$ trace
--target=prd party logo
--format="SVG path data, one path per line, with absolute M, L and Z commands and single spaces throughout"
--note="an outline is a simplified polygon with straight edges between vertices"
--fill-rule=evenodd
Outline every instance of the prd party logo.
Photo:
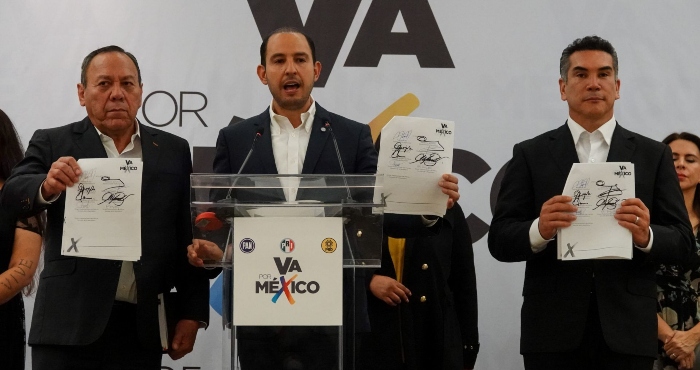
M 283 252 L 288 253 L 289 253 L 293 252 L 295 248 L 295 244 L 293 240 L 289 238 L 286 238 L 282 240 L 280 244 L 280 248 Z

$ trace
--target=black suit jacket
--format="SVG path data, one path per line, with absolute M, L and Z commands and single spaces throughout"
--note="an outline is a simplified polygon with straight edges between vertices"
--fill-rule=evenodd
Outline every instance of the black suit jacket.
M 550 242 L 544 250 L 535 254 L 530 247 L 529 230 L 532 223 L 539 215 L 542 204 L 553 196 L 561 194 L 572 164 L 578 161 L 573 139 L 567 124 L 557 129 L 515 145 L 513 155 L 503 179 L 488 239 L 489 248 L 494 258 L 506 262 L 527 261 L 523 291 L 524 299 L 521 314 L 521 353 L 573 351 L 581 342 L 591 295 L 594 290 L 605 342 L 612 350 L 619 353 L 655 357 L 657 337 L 655 268 L 653 261 L 676 262 L 689 254 L 692 238 L 691 230 L 669 149 L 665 145 L 629 131 L 617 125 L 613 134 L 607 162 L 634 162 L 636 195 L 650 209 L 653 246 L 648 254 L 634 248 L 632 260 L 600 260 L 558 261 L 556 255 L 556 241 Z
M 344 169 L 346 174 L 376 174 L 377 154 L 373 145 L 369 126 L 327 111 L 317 103 L 316 110 L 301 174 L 340 174 L 341 170 L 330 131 L 321 128 L 328 122 L 331 126 L 337 142 Z M 254 138 L 259 129 L 264 129 L 248 162 L 240 173 L 247 174 L 278 174 L 274 158 L 270 129 L 271 120 L 268 108 L 258 115 L 222 129 L 219 134 L 216 146 L 216 154 L 213 167 L 216 173 L 230 174 L 238 172 L 251 147 Z M 419 217 L 387 214 L 384 219 L 384 232 L 392 236 L 403 237 L 417 236 L 436 233 L 440 226 L 426 228 Z M 357 284 L 346 284 L 346 294 L 351 285 L 355 291 L 354 297 L 362 300 L 355 303 L 356 307 L 366 307 L 365 296 L 364 271 L 357 270 Z M 360 322 L 356 326 L 360 332 L 367 330 L 369 325 L 365 312 L 358 312 L 356 316 Z M 300 190 L 299 197 L 303 196 Z
M 329 112 L 317 104 L 302 172 L 304 174 L 340 174 L 341 170 L 329 130 L 320 130 L 326 122 L 330 124 L 337 140 L 346 174 L 372 174 L 376 172 L 377 155 L 372 143 L 369 126 L 359 123 Z M 259 129 L 265 130 L 257 142 L 256 147 L 242 172 L 244 174 L 278 174 L 273 154 L 270 125 L 271 124 L 269 110 L 265 109 L 261 114 L 220 130 L 216 146 L 216 155 L 214 161 L 214 172 L 228 174 L 237 173 L 245 158 Z
M 98 339 L 106 326 L 112 309 L 121 267 L 121 261 L 60 256 L 65 200 L 65 192 L 54 202 L 46 207 L 36 203 L 39 189 L 52 163 L 62 156 L 72 156 L 77 160 L 81 158 L 106 158 L 107 154 L 90 120 L 86 117 L 81 121 L 57 128 L 36 131 L 29 144 L 25 159 L 16 166 L 4 188 L 2 205 L 23 214 L 34 214 L 47 207 L 48 224 L 45 239 L 45 266 L 42 272 L 36 300 L 29 339 L 29 344 L 86 345 Z M 205 276 L 187 263 L 186 248 L 192 239 L 189 206 L 189 176 L 191 172 L 190 148 L 186 140 L 153 128 L 140 125 L 143 165 L 141 217 L 142 258 L 134 264 L 137 289 L 138 334 L 143 346 L 155 350 L 160 350 L 157 309 L 157 295 L 176 287 L 182 302 L 179 308 L 180 318 L 208 322 L 209 285 Z
M 340 174 L 341 170 L 330 131 L 321 129 L 327 121 L 331 126 L 336 138 L 346 174 L 375 174 L 377 166 L 377 154 L 373 145 L 369 126 L 327 111 L 317 103 L 315 115 L 301 174 Z M 259 129 L 264 130 L 247 164 L 241 174 L 277 174 L 271 139 L 269 108 L 260 114 L 220 130 L 216 145 L 216 152 L 213 167 L 215 173 L 234 174 L 238 172 L 251 147 L 254 138 Z M 439 223 L 434 227 L 426 228 L 420 217 L 385 214 L 384 232 L 394 237 L 412 237 L 435 234 L 439 228 Z M 300 191 L 299 198 L 304 199 Z
M 346 174 L 372 174 L 376 173 L 377 155 L 372 142 L 369 126 L 368 126 L 327 111 L 316 103 L 316 110 L 301 174 L 341 174 L 341 169 L 329 129 L 320 130 L 326 122 L 330 124 L 335 135 Z M 213 168 L 216 173 L 230 174 L 238 172 L 251 147 L 253 140 L 259 129 L 264 129 L 248 162 L 240 173 L 247 174 L 278 174 L 274 157 L 270 129 L 271 121 L 269 108 L 258 115 L 222 129 L 217 140 L 215 158 Z M 356 306 L 365 307 L 364 282 L 355 284 L 355 297 L 361 298 L 363 302 L 356 302 Z M 366 329 L 369 325 L 365 314 L 360 314 L 361 327 Z M 284 199 L 282 194 L 274 194 L 278 198 Z M 364 275 L 360 273 L 358 277 L 361 281 Z M 231 304 L 224 300 L 224 305 Z M 346 310 L 345 315 L 351 314 Z
M 474 367 L 478 350 L 478 320 L 477 289 L 471 236 L 461 207 L 456 203 L 453 208 L 447 210 L 439 233 L 434 236 L 406 239 L 402 282 L 412 293 L 408 303 L 390 306 L 367 290 L 369 314 L 372 330 L 362 342 L 359 369 L 395 369 L 400 364 L 405 364 L 405 369 L 470 369 Z M 396 279 L 397 274 L 388 247 L 388 239 L 384 237 L 381 268 L 374 273 Z

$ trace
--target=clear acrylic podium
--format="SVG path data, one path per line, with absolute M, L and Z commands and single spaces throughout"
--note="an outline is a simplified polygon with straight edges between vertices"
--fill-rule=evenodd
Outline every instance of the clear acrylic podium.
M 222 268 L 223 288 L 222 323 L 223 369 L 237 369 L 248 370 L 257 368 L 286 369 L 355 369 L 356 334 L 369 329 L 366 307 L 366 289 L 372 268 L 379 268 L 381 261 L 382 231 L 384 203 L 381 199 L 382 179 L 380 175 L 240 175 L 192 174 L 191 179 L 191 212 L 194 237 L 215 243 L 219 250 L 204 263 L 207 268 Z M 238 257 L 241 269 L 249 267 L 237 249 L 247 253 L 245 241 L 237 242 L 235 225 L 242 230 L 243 221 L 238 218 L 277 217 L 271 221 L 284 217 L 302 221 L 310 234 L 318 231 L 318 217 L 338 219 L 327 220 L 339 225 L 337 249 L 342 253 L 342 273 L 337 274 L 342 278 L 342 326 L 326 326 L 311 324 L 306 320 L 304 325 L 294 325 L 294 317 L 289 317 L 290 324 L 245 326 L 236 324 L 233 301 L 236 296 L 233 283 Z M 251 311 L 259 308 L 248 305 L 239 298 L 237 305 Z M 279 245 L 258 244 L 254 248 L 280 248 Z M 264 232 L 272 233 L 274 227 Z

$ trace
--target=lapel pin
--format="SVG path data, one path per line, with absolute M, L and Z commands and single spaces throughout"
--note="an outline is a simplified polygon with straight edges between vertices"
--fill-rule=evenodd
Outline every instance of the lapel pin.
M 321 130 L 323 132 L 327 131 L 326 130 L 326 128 L 325 127 L 321 127 L 320 131 Z

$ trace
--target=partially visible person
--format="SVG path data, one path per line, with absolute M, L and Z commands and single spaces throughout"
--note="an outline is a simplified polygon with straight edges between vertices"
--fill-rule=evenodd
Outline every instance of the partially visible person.
M 403 239 L 384 237 L 381 267 L 373 274 L 369 285 L 368 304 L 371 332 L 362 339 L 359 360 L 361 369 L 392 370 L 416 370 L 425 369 L 446 370 L 473 369 L 479 349 L 477 320 L 478 316 L 476 281 L 471 236 L 461 207 L 456 202 L 454 207 L 447 210 L 439 234 L 435 236 Z
M 3 370 L 20 370 L 25 368 L 25 322 L 24 307 L 20 291 L 26 288 L 26 292 L 30 293 L 33 287 L 33 277 L 39 263 L 42 239 L 41 237 L 42 225 L 39 217 L 19 218 L 4 207 L 0 207 L 0 346 L 3 354 L 0 358 Z M 23 150 L 21 142 L 11 121 L 4 111 L 0 110 L 0 192 L 13 167 L 23 158 Z
M 80 105 L 85 107 L 87 115 L 84 119 L 61 127 L 37 130 L 30 141 L 24 159 L 15 167 L 5 185 L 1 206 L 18 213 L 35 214 L 47 208 L 45 263 L 37 293 L 28 343 L 32 346 L 32 364 L 35 370 L 127 369 L 161 369 L 162 352 L 158 315 L 158 295 L 177 288 L 177 304 L 170 306 L 178 315 L 168 352 L 171 358 L 178 359 L 192 351 L 199 327 L 206 325 L 209 315 L 209 286 L 207 277 L 187 262 L 186 249 L 192 238 L 189 204 L 189 177 L 192 170 L 190 147 L 186 140 L 138 122 L 136 115 L 142 103 L 142 80 L 136 57 L 117 46 L 107 46 L 90 52 L 83 60 L 77 94 Z M 141 192 L 141 258 L 135 262 L 63 256 L 61 250 L 65 204 L 65 190 L 79 181 L 81 170 L 77 162 L 80 158 L 124 158 L 144 165 Z
M 478 334 L 478 309 L 474 257 L 470 232 L 463 211 L 458 203 L 446 211 L 438 234 L 409 238 L 393 238 L 387 235 L 383 238 L 381 267 L 373 272 L 367 291 L 368 311 L 372 331 L 362 335 L 358 359 L 358 368 L 366 370 L 418 370 L 423 369 L 450 370 L 473 369 L 479 349 Z M 375 143 L 375 148 L 380 151 L 381 134 Z
M 660 264 L 657 271 L 659 358 L 655 361 L 654 370 L 693 369 L 696 362 L 696 350 L 700 341 L 700 331 L 698 306 L 700 275 L 700 244 L 698 230 L 700 219 L 700 137 L 686 132 L 670 134 L 662 141 L 671 148 L 674 164 L 695 238 L 695 248 L 684 264 L 675 265 Z

